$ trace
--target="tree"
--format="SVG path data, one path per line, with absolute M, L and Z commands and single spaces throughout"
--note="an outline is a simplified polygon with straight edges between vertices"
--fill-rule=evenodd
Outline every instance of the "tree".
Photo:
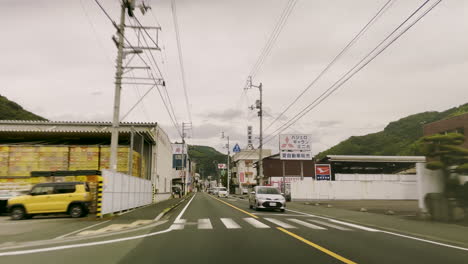
M 421 150 L 424 155 L 428 157 L 430 161 L 426 164 L 426 168 L 432 170 L 441 170 L 445 181 L 444 193 L 449 197 L 455 197 L 455 193 L 459 185 L 458 175 L 468 173 L 468 149 L 459 146 L 465 141 L 464 135 L 457 133 L 449 133 L 444 135 L 440 134 L 424 137 L 422 140 L 423 144 Z

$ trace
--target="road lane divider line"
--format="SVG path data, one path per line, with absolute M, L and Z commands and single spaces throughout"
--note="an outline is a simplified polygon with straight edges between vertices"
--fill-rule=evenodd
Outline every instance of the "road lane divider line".
M 255 215 L 246 211 L 235 206 L 222 200 L 217 198 L 210 195 L 208 196 L 213 197 L 211 198 L 215 199 L 229 206 L 246 214 L 254 218 L 258 218 L 259 217 Z
M 177 222 L 179 219 L 180 221 L 180 219 L 185 212 L 188 207 L 195 197 L 196 195 L 195 193 L 193 196 L 185 206 L 176 218 L 174 222 Z
M 272 223 L 281 227 L 286 228 L 292 229 L 296 228 L 296 227 L 284 222 L 277 219 L 271 218 L 263 218 L 266 220 Z
M 66 237 L 70 235 L 72 235 L 88 229 L 108 222 L 111 220 L 107 220 L 90 226 L 84 227 L 86 228 L 79 229 L 75 231 L 59 236 L 53 239 L 58 239 Z
M 296 219 L 290 218 L 286 219 L 290 221 L 301 225 L 312 229 L 322 230 L 326 230 L 327 229 L 320 226 L 315 225 L 307 222 Z
M 210 219 L 206 218 L 202 219 L 198 219 L 198 229 L 213 229 L 213 227 L 211 223 Z
M 269 228 L 271 227 L 253 218 L 243 218 L 244 220 L 245 221 L 250 224 L 256 228 Z
M 308 245 L 313 247 L 334 258 L 339 260 L 344 263 L 349 264 L 357 264 L 357 263 L 352 261 L 325 248 L 308 240 L 285 229 L 281 227 L 277 227 L 277 229 L 290 236 Z
M 241 227 L 240 225 L 236 223 L 233 219 L 229 218 L 220 218 L 221 222 L 224 224 L 227 229 L 240 229 Z

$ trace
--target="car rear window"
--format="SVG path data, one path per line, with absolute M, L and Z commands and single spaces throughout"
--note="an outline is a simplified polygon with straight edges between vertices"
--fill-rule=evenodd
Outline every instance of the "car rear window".
M 55 186 L 55 193 L 71 193 L 75 192 L 76 189 L 74 184 L 68 184 L 64 185 L 59 185 Z

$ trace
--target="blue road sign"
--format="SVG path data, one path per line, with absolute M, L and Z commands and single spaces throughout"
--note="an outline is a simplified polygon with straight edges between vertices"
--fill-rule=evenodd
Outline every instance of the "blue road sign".
M 240 146 L 236 143 L 233 149 L 234 150 L 232 151 L 236 153 L 241 151 Z

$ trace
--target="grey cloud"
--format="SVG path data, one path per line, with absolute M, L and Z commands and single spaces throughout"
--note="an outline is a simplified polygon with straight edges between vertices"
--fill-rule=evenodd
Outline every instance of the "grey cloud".
M 228 110 L 220 111 L 216 111 L 210 112 L 205 114 L 206 117 L 214 119 L 224 120 L 228 120 L 234 118 L 240 117 L 243 114 L 242 111 L 235 109 L 226 109 Z

